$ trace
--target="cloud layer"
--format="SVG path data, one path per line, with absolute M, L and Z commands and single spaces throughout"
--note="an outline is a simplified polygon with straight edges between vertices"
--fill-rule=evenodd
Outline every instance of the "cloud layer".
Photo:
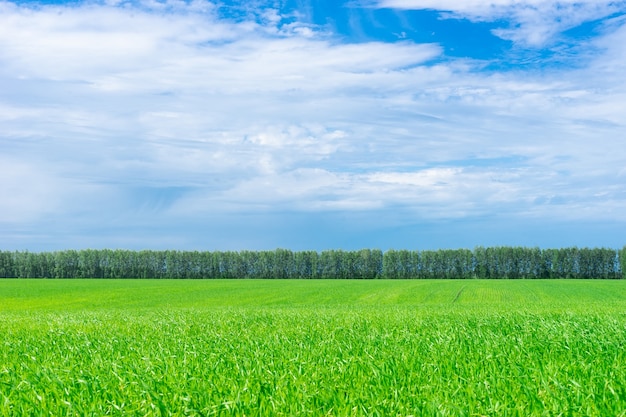
M 368 237 L 357 232 L 436 222 L 455 222 L 491 218 L 525 221 L 617 222 L 626 225 L 626 158 L 623 149 L 626 84 L 623 80 L 625 28 L 619 16 L 605 22 L 599 35 L 589 40 L 595 52 L 585 57 L 584 65 L 544 70 L 485 71 L 486 62 L 445 58 L 442 45 L 408 42 L 345 42 L 328 30 L 271 8 L 256 9 L 253 16 L 228 17 L 211 2 L 111 2 L 29 6 L 0 1 L 0 230 L 8 247 L 32 245 L 46 247 L 89 246 L 160 247 L 272 247 L 296 242 L 294 234 L 308 234 L 331 218 L 349 228 L 355 246 L 377 246 L 374 233 Z M 624 7 L 617 2 L 473 1 L 460 2 L 384 0 L 379 7 L 435 9 L 476 20 L 510 19 L 497 35 L 536 48 L 582 22 L 609 16 Z M 265 225 L 290 237 L 263 239 Z M 330 235 L 311 246 L 333 246 Z M 211 234 L 204 241 L 194 233 L 200 228 Z

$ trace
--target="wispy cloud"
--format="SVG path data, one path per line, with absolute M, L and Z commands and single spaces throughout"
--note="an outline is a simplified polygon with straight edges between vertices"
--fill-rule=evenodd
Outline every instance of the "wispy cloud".
M 626 128 L 623 120 L 626 86 L 623 79 L 625 33 L 622 20 L 612 19 L 593 41 L 596 51 L 583 66 L 536 71 L 483 71 L 485 62 L 445 59 L 441 45 L 408 41 L 346 43 L 325 27 L 306 22 L 273 8 L 253 8 L 231 18 L 211 2 L 108 2 L 32 6 L 0 1 L 0 209 L 0 231 L 7 236 L 57 235 L 66 229 L 66 243 L 102 228 L 118 231 L 107 242 L 149 246 L 158 241 L 128 239 L 123 229 L 152 236 L 163 233 L 185 247 L 185 233 L 210 222 L 215 229 L 237 227 L 233 216 L 258 216 L 262 221 L 288 213 L 310 216 L 349 213 L 365 228 L 374 221 L 397 225 L 433 220 L 453 220 L 489 217 L 626 221 L 626 190 L 624 183 L 626 160 L 620 149 Z M 513 26 L 504 28 L 497 35 L 529 45 L 542 45 L 569 27 L 613 13 L 621 5 L 614 2 L 441 2 L 386 0 L 379 7 L 433 8 L 477 20 L 493 20 L 512 15 Z M 557 27 L 543 33 L 541 28 L 557 20 Z
M 468 0 L 463 1 L 447 0 L 380 0 L 376 6 L 386 8 L 441 11 L 441 17 L 464 18 L 476 21 L 501 22 L 503 26 L 493 31 L 495 35 L 515 42 L 524 46 L 539 47 L 552 43 L 565 31 L 586 22 L 601 19 L 619 12 L 624 13 L 625 1 L 603 0 Z

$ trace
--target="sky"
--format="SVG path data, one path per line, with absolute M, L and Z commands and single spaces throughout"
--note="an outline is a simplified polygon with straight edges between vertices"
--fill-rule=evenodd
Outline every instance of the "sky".
M 91 248 L 211 250 L 441 249 L 483 246 L 624 247 L 626 237 L 626 1 L 586 0 L 55 0 L 32 1 L 0 0 L 0 250 L 48 251 Z

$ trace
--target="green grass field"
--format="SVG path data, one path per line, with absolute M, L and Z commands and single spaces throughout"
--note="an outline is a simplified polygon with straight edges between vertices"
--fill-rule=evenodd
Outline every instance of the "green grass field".
M 0 280 L 0 416 L 193 415 L 255 416 L 259 415 L 412 416 L 626 416 L 626 281 L 447 280 L 443 281 L 264 281 L 76 280 Z

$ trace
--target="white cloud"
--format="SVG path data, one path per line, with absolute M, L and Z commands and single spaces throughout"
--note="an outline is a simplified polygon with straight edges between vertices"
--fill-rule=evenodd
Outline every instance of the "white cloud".
M 465 18 L 475 21 L 486 21 L 491 22 L 501 20 L 510 21 L 510 26 L 492 31 L 496 36 L 513 41 L 524 46 L 541 47 L 554 42 L 560 33 L 577 26 L 585 22 L 603 18 L 624 10 L 626 3 L 622 1 L 606 0 L 465 0 L 461 1 L 451 0 L 380 0 L 377 7 L 420 10 L 434 10 L 441 11 L 443 17 Z
M 396 224 L 417 219 L 460 219 L 478 216 L 608 219 L 624 220 L 626 193 L 623 183 L 625 161 L 621 147 L 626 128 L 623 120 L 626 86 L 623 80 L 625 32 L 618 20 L 604 38 L 594 41 L 601 52 L 580 69 L 533 72 L 486 73 L 469 61 L 430 62 L 443 54 L 439 46 L 412 42 L 343 44 L 320 28 L 297 24 L 285 29 L 276 13 L 270 11 L 263 22 L 220 20 L 209 3 L 169 2 L 164 11 L 146 3 L 141 7 L 128 4 L 24 7 L 0 1 L 0 192 L 15 197 L 0 201 L 0 215 L 4 225 L 45 229 L 45 223 L 125 227 L 140 224 L 202 224 L 227 213 L 393 212 Z M 523 3 L 489 2 L 438 3 L 468 17 L 495 16 Z M 396 7 L 426 7 L 430 2 L 395 3 Z M 529 11 L 543 6 L 527 1 Z
M 0 201 L 0 225 L 15 222 L 36 220 L 40 217 L 56 209 L 60 203 L 59 192 L 61 187 L 37 167 L 21 161 L 17 162 L 3 156 L 0 160 L 2 171 L 0 178 L 0 195 L 4 196 Z

